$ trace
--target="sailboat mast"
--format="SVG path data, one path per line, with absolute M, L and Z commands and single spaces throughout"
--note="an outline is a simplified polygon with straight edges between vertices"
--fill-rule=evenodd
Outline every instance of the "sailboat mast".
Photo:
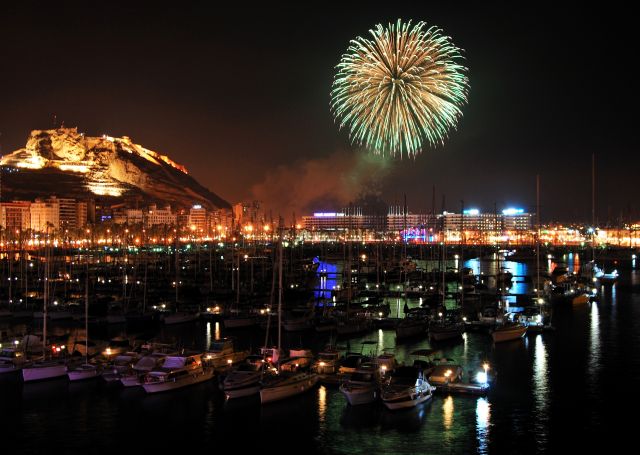
M 540 186 L 539 173 L 536 176 L 536 295 L 539 300 L 540 294 L 540 198 Z
M 86 265 L 85 288 L 85 363 L 88 363 L 88 337 L 89 339 L 88 330 L 88 317 L 89 295 L 89 253 L 87 248 L 86 253 Z
M 283 253 L 282 224 L 280 219 L 279 222 L 279 233 L 280 231 L 278 250 L 279 250 L 278 261 L 278 358 L 279 360 L 281 345 L 282 318 L 282 296 L 283 290 L 282 279 L 283 257 Z
M 462 307 L 464 303 L 464 271 L 463 273 L 464 265 L 464 244 L 465 240 L 464 235 L 464 202 L 465 201 L 461 200 L 461 225 L 460 248 L 460 257 L 459 261 L 460 277 L 460 306 Z
M 46 228 L 45 247 L 45 270 L 44 289 L 43 298 L 44 296 L 43 323 L 43 346 L 42 350 L 43 354 L 43 359 L 46 355 L 47 328 L 47 317 L 48 297 L 48 293 L 49 261 L 49 227 L 48 224 Z
M 591 243 L 592 255 L 592 259 L 595 265 L 595 226 L 596 222 L 595 217 L 595 152 L 592 152 L 592 192 L 591 196 L 592 226 L 592 236 Z

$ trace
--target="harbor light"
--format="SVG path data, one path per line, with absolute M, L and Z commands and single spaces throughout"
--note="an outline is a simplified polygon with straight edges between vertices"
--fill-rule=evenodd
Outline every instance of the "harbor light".
M 476 376 L 476 381 L 481 384 L 486 384 L 487 382 L 487 373 L 482 371 L 480 372 L 478 372 Z
M 540 303 L 540 305 L 544 304 L 544 300 L 543 298 L 539 298 L 537 301 L 539 305 Z
M 233 363 L 232 359 L 228 359 L 227 362 L 228 365 L 231 365 Z
M 597 288 L 593 288 L 592 291 L 592 292 L 594 295 L 597 294 Z

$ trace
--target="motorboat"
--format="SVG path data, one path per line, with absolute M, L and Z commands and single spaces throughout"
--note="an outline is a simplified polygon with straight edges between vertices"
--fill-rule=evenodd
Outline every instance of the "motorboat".
M 263 381 L 260 391 L 260 395 L 261 403 L 264 404 L 288 398 L 306 392 L 315 386 L 318 379 L 318 375 L 312 372 L 300 371 L 293 372 L 286 371 L 279 372 Z
M 98 378 L 99 372 L 97 365 L 87 363 L 83 363 L 67 371 L 67 375 L 70 381 L 77 381 Z
M 494 343 L 508 341 L 516 340 L 523 337 L 527 331 L 527 326 L 517 323 L 511 324 L 506 324 L 496 327 L 491 333 Z
M 22 374 L 24 382 L 28 382 L 35 381 L 53 379 L 66 376 L 67 374 L 67 368 L 64 362 L 57 360 L 43 360 L 30 363 L 22 367 Z
M 377 371 L 375 364 L 366 364 L 354 372 L 347 381 L 342 383 L 339 387 L 340 392 L 345 396 L 349 404 L 353 406 L 371 403 L 376 400 L 379 394 L 378 390 Z
M 167 356 L 162 367 L 156 370 L 149 372 L 144 378 L 143 388 L 148 393 L 157 393 L 164 392 L 204 382 L 212 378 L 214 372 L 213 368 L 203 368 L 201 354 L 196 355 L 182 356 Z
M 393 410 L 415 407 L 421 403 L 429 401 L 432 397 L 432 393 L 434 389 L 425 378 L 421 369 L 413 366 L 403 366 L 396 369 L 392 374 L 387 384 L 382 388 L 381 397 L 384 404 L 388 409 Z

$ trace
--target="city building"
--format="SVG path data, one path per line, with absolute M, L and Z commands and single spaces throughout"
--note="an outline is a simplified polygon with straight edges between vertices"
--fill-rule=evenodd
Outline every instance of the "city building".
M 159 210 L 155 204 L 150 206 L 146 216 L 146 220 L 145 224 L 147 228 L 148 227 L 159 225 L 175 225 L 177 221 L 177 217 L 176 214 L 172 213 L 170 205 Z
M 11 202 L 4 202 L 0 203 L 0 227 L 9 231 L 24 230 L 30 229 L 31 225 L 31 217 L 30 210 L 31 202 L 25 201 L 15 201 Z
M 44 200 L 38 199 L 30 205 L 30 225 L 32 230 L 38 232 L 45 232 L 48 230 L 56 230 L 60 229 L 60 202 L 55 198 L 50 198 L 52 199 Z

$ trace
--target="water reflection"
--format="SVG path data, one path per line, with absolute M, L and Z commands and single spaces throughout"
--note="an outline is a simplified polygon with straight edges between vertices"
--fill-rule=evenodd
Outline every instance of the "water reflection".
M 443 422 L 445 430 L 450 430 L 452 426 L 453 422 L 454 406 L 454 402 L 453 397 L 449 395 L 444 399 L 442 408 L 443 410 Z
M 548 356 L 546 347 L 544 343 L 542 335 L 536 335 L 534 353 L 533 376 L 533 394 L 535 403 L 536 415 L 535 425 L 536 427 L 535 436 L 539 445 L 546 442 L 547 438 L 548 408 L 549 392 L 548 369 Z
M 599 310 L 597 302 L 593 302 L 591 305 L 590 324 L 590 338 L 589 361 L 588 368 L 589 384 L 593 393 L 596 393 L 595 385 L 600 365 L 601 351 L 600 328 L 600 321 Z M 612 300 L 615 300 L 613 288 L 612 286 Z
M 485 397 L 477 399 L 476 412 L 476 435 L 478 443 L 478 453 L 483 454 L 488 453 L 490 427 L 491 409 L 491 405 Z
M 321 385 L 318 390 L 318 417 L 321 427 L 322 427 L 325 422 L 326 418 L 327 402 L 327 390 L 325 386 Z
M 214 334 L 215 340 L 220 340 L 221 336 L 221 331 L 220 322 L 215 322 L 215 327 Z
M 205 341 L 205 345 L 206 349 L 209 349 L 211 345 L 211 323 L 207 321 L 206 326 Z

